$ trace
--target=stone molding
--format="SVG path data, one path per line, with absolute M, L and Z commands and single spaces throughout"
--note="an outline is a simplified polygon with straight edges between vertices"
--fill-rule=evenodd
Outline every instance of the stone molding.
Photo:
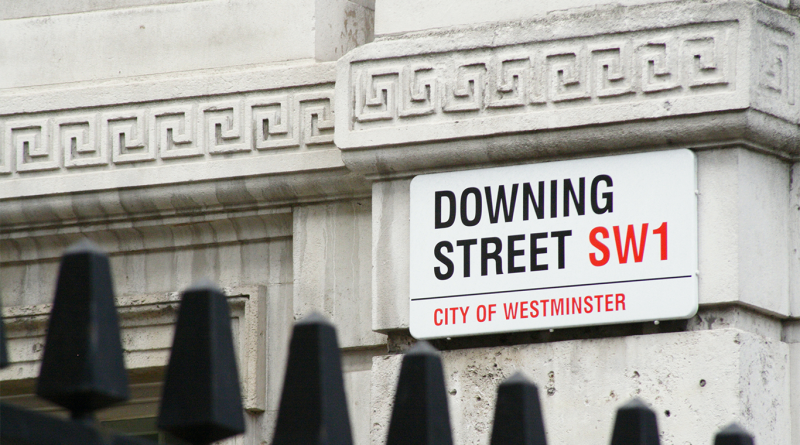
M 46 114 L 36 119 L 8 120 L 4 123 L 4 154 L 1 173 L 19 173 L 31 171 L 60 170 L 96 166 L 116 167 L 127 163 L 165 161 L 171 159 L 201 157 L 284 148 L 307 149 L 317 145 L 330 145 L 333 139 L 332 90 L 324 89 L 319 91 L 296 93 L 280 91 L 276 94 L 252 94 L 202 103 L 183 102 L 173 106 L 131 107 L 125 110 L 101 110 L 92 114 L 65 115 L 59 112 Z
M 367 195 L 370 188 L 364 179 L 348 172 L 333 141 L 335 63 L 296 62 L 272 65 L 153 76 L 118 80 L 0 91 L 0 211 L 4 216 L 0 224 L 0 233 L 41 226 L 101 223 L 202 213 L 241 211 Z
M 0 190 L 0 199 L 47 194 L 54 181 L 42 180 L 57 175 L 63 186 L 58 191 L 83 191 L 104 186 L 109 180 L 129 186 L 155 185 L 160 182 L 224 177 L 238 172 L 246 174 L 277 173 L 342 166 L 333 143 L 333 91 L 330 84 L 311 88 L 280 90 L 139 104 L 104 107 L 91 110 L 42 112 L 20 118 L 2 119 L 3 134 L 0 157 L 0 180 L 6 183 Z M 214 163 L 207 175 L 199 176 L 194 168 L 186 169 L 189 164 Z M 134 164 L 136 173 L 132 174 L 126 164 Z M 232 171 L 223 164 L 236 164 Z
M 178 292 L 162 294 L 118 297 L 116 303 L 118 309 L 123 349 L 127 370 L 132 371 L 166 367 L 169 355 L 180 296 Z M 266 408 L 266 376 L 264 372 L 268 352 L 266 343 L 267 315 L 267 289 L 262 286 L 223 288 L 229 300 L 244 408 L 252 412 L 263 412 Z M 0 371 L 0 381 L 11 381 L 37 378 L 44 345 L 47 322 L 52 304 L 4 308 L 2 313 L 6 328 L 10 363 L 9 367 Z
M 83 227 L 79 225 L 38 230 L 34 228 L 16 233 L 9 233 L 0 240 L 0 266 L 6 266 L 50 261 L 57 262 L 67 248 L 85 238 L 90 239 L 111 255 L 128 255 L 161 251 L 257 242 L 292 237 L 292 215 L 290 209 L 280 209 L 270 212 L 238 212 L 234 215 L 216 214 L 188 218 L 178 217 L 158 219 Z
M 553 13 L 551 17 L 515 23 L 468 26 L 391 36 L 354 50 L 339 61 L 337 83 L 337 129 L 335 138 L 349 168 L 372 175 L 441 167 L 447 162 L 437 150 L 421 150 L 414 155 L 431 161 L 404 162 L 388 153 L 399 146 L 440 144 L 477 138 L 514 137 L 502 151 L 495 142 L 495 152 L 483 154 L 483 161 L 500 158 L 514 150 L 517 158 L 526 158 L 520 147 L 533 145 L 540 133 L 600 126 L 617 126 L 647 121 L 658 124 L 682 117 L 748 111 L 748 117 L 727 123 L 725 142 L 743 141 L 774 148 L 790 156 L 796 155 L 800 108 L 796 101 L 798 24 L 792 16 L 751 1 L 706 4 L 690 3 L 678 8 L 674 3 L 612 8 L 579 12 Z M 648 136 L 616 134 L 614 144 L 618 147 L 662 144 L 659 133 L 675 130 L 663 124 Z M 764 127 L 787 126 L 771 133 L 787 132 L 782 141 L 741 135 L 747 127 L 759 127 L 752 133 L 770 133 Z M 560 155 L 571 155 L 569 134 L 561 134 Z M 578 135 L 573 146 L 585 145 Z M 526 157 L 535 159 L 534 149 Z
M 194 180 L 335 168 L 343 166 L 333 145 L 333 63 L 312 64 L 294 64 L 236 70 L 138 78 L 126 82 L 85 83 L 57 88 L 48 87 L 3 91 L 0 112 L 0 199 L 122 187 L 148 186 Z
M 483 51 L 476 49 L 439 55 L 433 60 L 420 57 L 408 57 L 386 61 L 362 61 L 351 64 L 351 87 L 355 98 L 348 136 L 369 135 L 381 138 L 383 144 L 415 142 L 422 137 L 419 133 L 409 131 L 412 126 L 435 125 L 441 139 L 494 133 L 497 121 L 512 119 L 520 122 L 519 130 L 532 130 L 574 125 L 592 118 L 582 111 L 602 114 L 599 120 L 619 120 L 631 103 L 647 103 L 651 112 L 684 114 L 693 111 L 714 110 L 721 106 L 735 106 L 735 91 L 737 87 L 735 49 L 729 42 L 736 42 L 737 22 L 702 24 L 695 29 L 690 26 L 566 40 L 523 44 Z

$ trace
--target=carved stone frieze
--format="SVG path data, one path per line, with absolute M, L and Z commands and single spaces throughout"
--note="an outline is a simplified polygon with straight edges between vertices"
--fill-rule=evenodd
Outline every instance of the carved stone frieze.
M 334 144 L 334 63 L 296 63 L 283 66 L 243 67 L 222 72 L 184 73 L 135 79 L 125 82 L 93 82 L 17 91 L 0 91 L 0 207 L 4 201 L 75 192 L 119 190 L 128 187 L 150 188 L 155 186 L 237 178 L 281 175 L 285 182 L 294 178 L 304 184 L 321 170 L 347 175 L 339 151 Z M 321 194 L 313 180 L 304 188 L 292 188 L 298 196 L 307 191 Z
M 755 106 L 764 111 L 800 124 L 800 108 L 797 103 L 797 85 L 800 80 L 800 73 L 797 56 L 799 42 L 797 38 L 797 22 L 782 16 L 773 16 L 766 14 L 758 14 L 753 43 L 752 60 L 754 71 L 753 89 Z
M 721 5 L 694 4 L 679 11 L 660 5 L 611 8 L 607 11 L 573 12 L 561 16 L 515 23 L 484 25 L 425 32 L 400 37 L 391 36 L 353 51 L 338 62 L 336 144 L 345 151 L 347 165 L 358 170 L 365 166 L 370 173 L 391 167 L 394 172 L 399 168 L 389 156 L 379 155 L 380 161 L 371 160 L 362 149 L 421 144 L 502 136 L 604 125 L 625 125 L 638 122 L 734 111 L 757 110 L 794 125 L 799 122 L 795 88 L 798 81 L 796 23 L 767 7 L 732 3 Z M 418 168 L 434 167 L 430 163 L 420 162 Z M 661 139 L 653 137 L 656 146 Z
M 517 123 L 512 130 L 533 130 L 557 126 L 556 117 L 568 125 L 584 110 L 608 109 L 602 116 L 593 116 L 593 120 L 624 119 L 620 114 L 644 103 L 651 103 L 665 115 L 675 105 L 691 111 L 702 111 L 708 97 L 735 102 L 741 81 L 736 77 L 738 22 L 724 22 L 551 41 L 533 42 L 495 48 L 479 48 L 436 54 L 372 60 L 355 60 L 349 64 L 348 86 L 352 92 L 348 118 L 343 141 L 344 148 L 368 135 L 371 140 L 381 132 L 388 135 L 379 139 L 386 143 L 409 142 L 426 138 L 425 131 L 408 131 L 414 128 L 436 128 L 441 137 L 486 134 L 505 129 L 495 124 L 513 117 Z
M 164 163 L 173 161 L 210 160 L 232 154 L 249 155 L 267 154 L 276 149 L 302 150 L 333 144 L 333 88 L 324 86 L 312 92 L 290 91 L 245 94 L 202 100 L 185 100 L 176 105 L 164 106 L 160 103 L 99 108 L 88 114 L 59 111 L 37 113 L 34 119 L 0 118 L 5 129 L 0 152 L 0 174 L 10 175 L 36 171 L 54 171 L 67 174 L 66 169 L 94 168 L 102 166 L 109 170 L 127 163 Z

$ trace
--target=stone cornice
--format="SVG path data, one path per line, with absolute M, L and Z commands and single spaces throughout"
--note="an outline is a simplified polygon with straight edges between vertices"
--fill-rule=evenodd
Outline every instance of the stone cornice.
M 130 219 L 102 224 L 64 224 L 54 227 L 44 228 L 25 226 L 26 230 L 10 231 L 0 240 L 0 267 L 18 264 L 31 264 L 44 261 L 57 262 L 67 248 L 85 238 L 90 238 L 111 256 L 149 253 L 163 251 L 258 242 L 292 237 L 292 215 L 290 209 L 283 208 L 271 211 L 223 212 L 185 217 L 180 216 L 139 220 Z
M 2 91 L 0 99 L 0 231 L 7 232 L 16 226 L 30 228 L 38 225 L 103 222 L 117 218 L 143 218 L 270 207 L 370 193 L 366 181 L 348 172 L 333 141 L 335 63 L 298 63 L 257 66 L 110 81 Z
M 349 168 L 376 178 L 453 168 L 455 158 L 461 167 L 600 153 L 612 150 L 636 150 L 676 146 L 742 145 L 792 158 L 798 154 L 800 106 L 797 102 L 797 34 L 800 29 L 797 18 L 754 2 L 675 2 L 626 7 L 619 6 L 552 14 L 545 18 L 521 22 L 460 27 L 390 37 L 356 49 L 340 60 L 337 72 L 337 128 L 335 139 Z

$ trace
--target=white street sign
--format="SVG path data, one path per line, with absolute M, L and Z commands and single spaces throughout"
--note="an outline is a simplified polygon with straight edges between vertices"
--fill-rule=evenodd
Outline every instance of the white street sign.
M 415 338 L 435 338 L 630 322 L 688 318 L 695 314 L 698 304 L 696 163 L 694 153 L 686 149 L 417 176 L 411 181 L 410 260 L 410 331 Z

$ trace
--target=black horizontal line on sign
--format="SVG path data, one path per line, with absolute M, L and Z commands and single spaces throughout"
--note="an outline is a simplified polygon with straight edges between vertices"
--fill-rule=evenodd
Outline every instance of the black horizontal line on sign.
M 665 280 L 687 278 L 691 278 L 693 275 L 682 275 L 680 276 L 662 277 L 628 280 L 603 282 L 554 286 L 501 291 L 485 292 L 465 294 L 459 294 L 442 296 L 426 297 L 410 299 L 412 301 L 416 301 L 436 299 L 462 297 L 482 295 L 497 294 L 532 291 L 579 287 L 612 284 Z

